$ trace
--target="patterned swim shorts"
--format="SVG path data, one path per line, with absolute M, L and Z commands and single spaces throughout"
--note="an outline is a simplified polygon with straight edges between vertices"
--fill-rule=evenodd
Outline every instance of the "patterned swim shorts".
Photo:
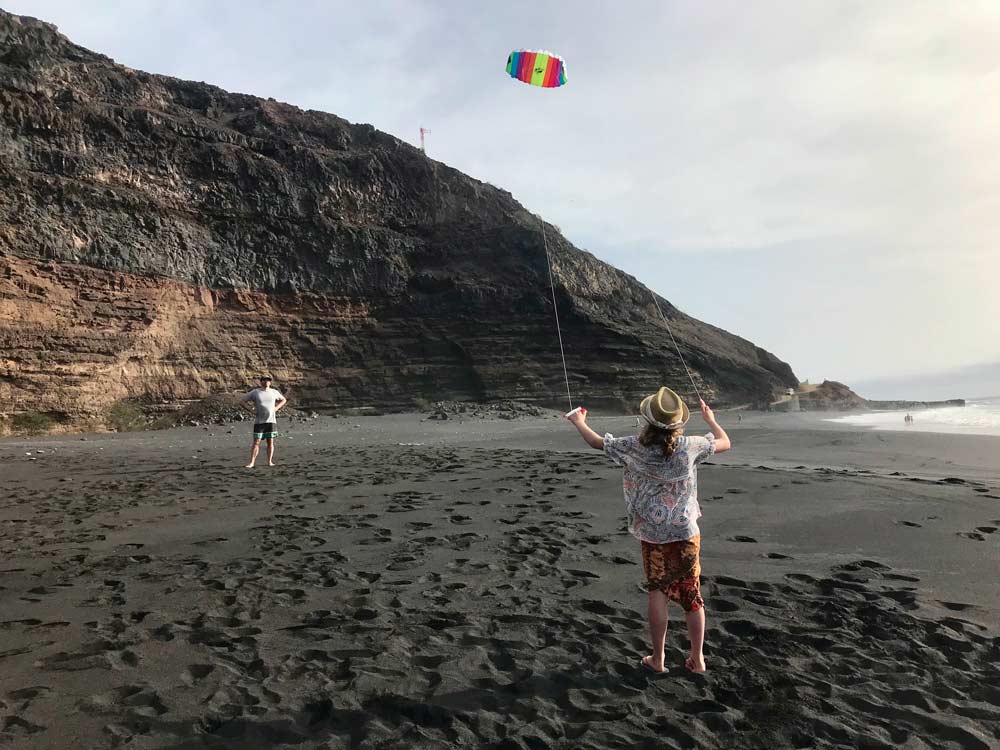
M 700 592 L 700 534 L 688 540 L 658 544 L 641 541 L 643 566 L 646 579 L 645 588 L 649 591 L 658 590 L 663 592 L 669 600 L 679 603 L 686 612 L 695 612 L 704 607 L 704 601 Z

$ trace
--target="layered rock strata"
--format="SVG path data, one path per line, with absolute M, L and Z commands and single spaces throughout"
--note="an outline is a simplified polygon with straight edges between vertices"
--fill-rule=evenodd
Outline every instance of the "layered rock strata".
M 517 400 L 560 405 L 565 397 L 540 221 L 505 192 L 425 157 L 419 150 L 367 125 L 353 125 L 336 116 L 130 69 L 71 43 L 49 24 L 0 12 L 0 399 L 10 414 L 34 409 L 67 419 L 100 412 L 119 399 L 185 400 L 240 387 L 265 370 L 308 409 L 368 405 L 404 408 L 421 399 Z M 647 289 L 633 278 L 570 245 L 552 225 L 545 225 L 574 396 L 590 404 L 631 402 L 661 382 L 692 391 Z M 704 394 L 721 404 L 757 401 L 798 382 L 788 365 L 750 342 L 688 316 L 659 300 Z

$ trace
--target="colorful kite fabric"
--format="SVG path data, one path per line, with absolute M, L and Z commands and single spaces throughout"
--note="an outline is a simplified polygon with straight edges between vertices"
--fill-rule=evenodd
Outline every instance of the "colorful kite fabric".
M 542 87 L 556 87 L 564 85 L 567 81 L 564 62 L 559 56 L 543 51 L 518 50 L 511 53 L 508 59 L 506 71 L 512 77 L 530 85 Z

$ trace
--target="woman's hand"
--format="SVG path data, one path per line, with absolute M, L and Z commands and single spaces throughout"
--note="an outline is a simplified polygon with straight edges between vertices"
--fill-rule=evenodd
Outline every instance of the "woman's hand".
M 699 398 L 701 411 L 703 418 L 706 423 L 711 424 L 715 422 L 714 411 L 708 406 L 704 400 L 700 399 Z
M 715 438 L 715 453 L 721 453 L 731 449 L 731 442 L 726 432 L 718 423 L 715 419 L 714 412 L 703 400 L 699 399 L 703 418 Z
M 578 407 L 565 415 L 566 419 L 576 427 L 586 443 L 596 450 L 604 450 L 604 439 L 590 428 L 586 423 L 586 418 L 587 410 L 583 407 Z

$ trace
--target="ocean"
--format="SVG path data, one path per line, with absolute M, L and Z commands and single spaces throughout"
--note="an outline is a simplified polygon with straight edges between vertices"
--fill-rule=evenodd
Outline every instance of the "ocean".
M 877 430 L 893 430 L 916 431 L 958 434 L 1000 435 L 1000 397 L 967 400 L 965 407 L 948 407 L 944 408 L 884 411 L 853 415 L 835 418 L 828 420 L 832 422 L 862 426 Z M 913 416 L 914 422 L 910 425 L 904 424 L 904 416 L 908 413 Z

